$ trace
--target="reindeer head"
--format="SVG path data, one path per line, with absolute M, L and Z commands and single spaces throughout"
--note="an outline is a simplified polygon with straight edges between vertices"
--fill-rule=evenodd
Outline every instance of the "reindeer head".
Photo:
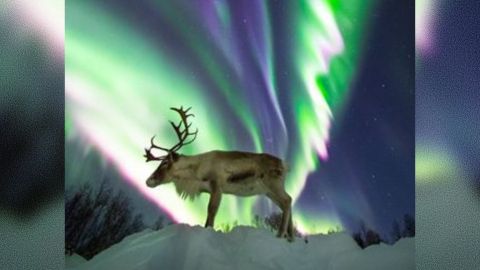
M 145 154 L 146 162 L 157 160 L 161 162 L 159 166 L 146 181 L 146 185 L 152 188 L 162 184 L 167 183 L 172 181 L 172 173 L 175 162 L 177 162 L 180 156 L 177 152 L 180 148 L 193 142 L 196 138 L 198 132 L 198 128 L 195 132 L 190 132 L 189 129 L 192 124 L 187 122 L 187 118 L 195 115 L 187 113 L 191 108 L 184 110 L 183 106 L 179 108 L 169 108 L 180 114 L 181 120 L 176 126 L 171 120 L 170 122 L 176 134 L 179 141 L 169 149 L 155 145 L 154 141 L 155 135 L 151 139 L 151 146 L 147 149 L 145 149 Z M 158 149 L 167 152 L 167 154 L 162 156 L 156 157 L 151 153 L 151 149 Z M 188 137 L 193 136 L 189 141 L 185 142 Z M 183 125 L 183 131 L 181 129 Z

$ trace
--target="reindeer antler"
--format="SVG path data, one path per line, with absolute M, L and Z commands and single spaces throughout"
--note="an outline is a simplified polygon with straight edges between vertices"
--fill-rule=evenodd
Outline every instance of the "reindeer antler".
M 176 133 L 179 140 L 179 142 L 170 149 L 171 152 L 175 152 L 181 148 L 182 147 L 189 144 L 195 140 L 198 132 L 197 128 L 195 132 L 189 132 L 189 129 L 191 125 L 192 124 L 187 122 L 188 117 L 195 117 L 195 115 L 193 114 L 188 114 L 188 111 L 192 108 L 190 107 L 184 111 L 183 107 L 182 105 L 179 109 L 177 108 L 169 108 L 179 113 L 181 118 L 181 120 L 178 125 L 175 125 L 171 120 L 170 122 Z M 188 137 L 193 135 L 192 139 L 185 143 L 185 141 Z M 183 123 L 184 127 L 184 130 L 180 130 L 180 129 Z
M 145 153 L 144 157 L 146 158 L 146 162 L 148 162 L 154 160 L 161 160 L 165 159 L 166 156 L 155 157 L 151 152 L 152 149 L 158 149 L 169 152 L 169 149 L 168 149 L 155 145 L 154 140 L 155 136 L 154 135 L 151 139 L 151 146 L 147 149 L 146 147 L 145 149 Z
M 198 129 L 195 130 L 195 132 L 190 132 L 189 129 L 191 125 L 188 122 L 188 117 L 194 117 L 194 114 L 188 114 L 188 111 L 192 108 L 190 107 L 184 111 L 183 106 L 179 107 L 181 108 L 176 108 L 172 107 L 170 109 L 179 113 L 181 118 L 180 122 L 176 126 L 173 121 L 169 121 L 175 132 L 179 141 L 179 142 L 169 149 L 155 145 L 154 141 L 155 135 L 151 139 L 151 146 L 147 149 L 145 149 L 145 153 L 144 158 L 145 156 L 147 162 L 154 160 L 163 160 L 171 153 L 178 151 L 182 147 L 191 143 L 195 140 L 198 132 Z M 162 150 L 167 152 L 169 154 L 159 157 L 155 157 L 151 152 L 152 149 L 157 149 Z M 186 142 L 185 141 L 188 137 L 193 135 L 193 138 Z M 184 128 L 185 129 L 181 130 L 183 124 Z

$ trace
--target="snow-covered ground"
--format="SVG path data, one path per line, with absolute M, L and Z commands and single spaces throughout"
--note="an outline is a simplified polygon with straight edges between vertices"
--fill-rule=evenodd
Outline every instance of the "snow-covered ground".
M 99 254 L 90 260 L 79 264 L 75 267 L 67 268 L 76 270 L 133 269 L 145 270 L 150 269 L 168 269 L 172 270 L 189 269 L 221 270 L 226 269 L 270 269 L 274 270 L 285 269 L 315 269 L 376 270 L 402 270 L 415 269 L 414 255 L 415 247 L 414 238 L 402 239 L 392 246 L 383 244 L 371 246 L 363 250 L 359 248 L 350 236 L 343 233 L 309 236 L 307 242 L 303 239 L 298 238 L 292 244 L 283 239 L 276 238 L 274 234 L 267 230 L 241 226 L 235 228 L 229 233 L 217 232 L 210 228 L 205 228 L 198 226 L 192 227 L 181 224 L 169 226 L 159 231 L 148 230 L 128 236 L 122 241 Z

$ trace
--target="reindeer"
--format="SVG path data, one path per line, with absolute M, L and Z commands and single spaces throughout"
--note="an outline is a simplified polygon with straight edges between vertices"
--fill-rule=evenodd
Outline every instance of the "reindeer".
M 155 136 L 151 137 L 151 146 L 145 149 L 146 162 L 153 161 L 160 161 L 160 165 L 150 176 L 145 183 L 148 187 L 153 188 L 159 185 L 173 182 L 179 195 L 184 199 L 188 197 L 192 200 L 201 193 L 205 192 L 210 194 L 210 199 L 208 205 L 208 215 L 206 220 L 205 227 L 213 227 L 216 214 L 223 194 L 230 194 L 238 196 L 267 195 L 282 211 L 282 220 L 276 237 L 286 238 L 290 241 L 294 240 L 291 213 L 291 198 L 284 189 L 284 182 L 287 169 L 283 161 L 277 157 L 264 153 L 254 153 L 234 151 L 212 151 L 196 155 L 189 156 L 177 153 L 180 148 L 193 142 L 198 134 L 198 128 L 194 132 L 190 131 L 191 124 L 187 120 L 195 115 L 188 113 L 191 108 L 184 110 L 183 106 L 179 108 L 169 108 L 179 114 L 181 118 L 179 124 L 169 121 L 176 134 L 178 141 L 174 146 L 167 148 L 159 146 L 154 143 Z M 167 153 L 162 156 L 153 156 L 152 149 L 158 149 Z

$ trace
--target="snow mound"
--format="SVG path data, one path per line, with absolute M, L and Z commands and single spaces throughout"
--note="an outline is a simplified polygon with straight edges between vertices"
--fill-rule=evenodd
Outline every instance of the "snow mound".
M 308 237 L 308 243 L 302 239 L 298 238 L 292 243 L 275 237 L 275 234 L 267 230 L 243 226 L 236 227 L 229 233 L 217 232 L 210 228 L 205 228 L 198 226 L 192 227 L 182 224 L 169 226 L 159 231 L 148 230 L 128 236 L 122 241 L 99 254 L 89 261 L 75 267 L 67 268 L 76 270 L 133 269 L 143 270 L 152 269 L 196 269 L 200 270 L 247 269 L 290 269 L 307 270 L 311 269 L 360 270 L 364 269 L 373 270 L 377 269 L 400 270 L 415 269 L 414 258 L 414 238 L 402 239 L 392 246 L 382 244 L 369 247 L 363 250 L 359 248 L 352 238 L 344 233 L 337 233 L 329 235 L 317 235 Z

